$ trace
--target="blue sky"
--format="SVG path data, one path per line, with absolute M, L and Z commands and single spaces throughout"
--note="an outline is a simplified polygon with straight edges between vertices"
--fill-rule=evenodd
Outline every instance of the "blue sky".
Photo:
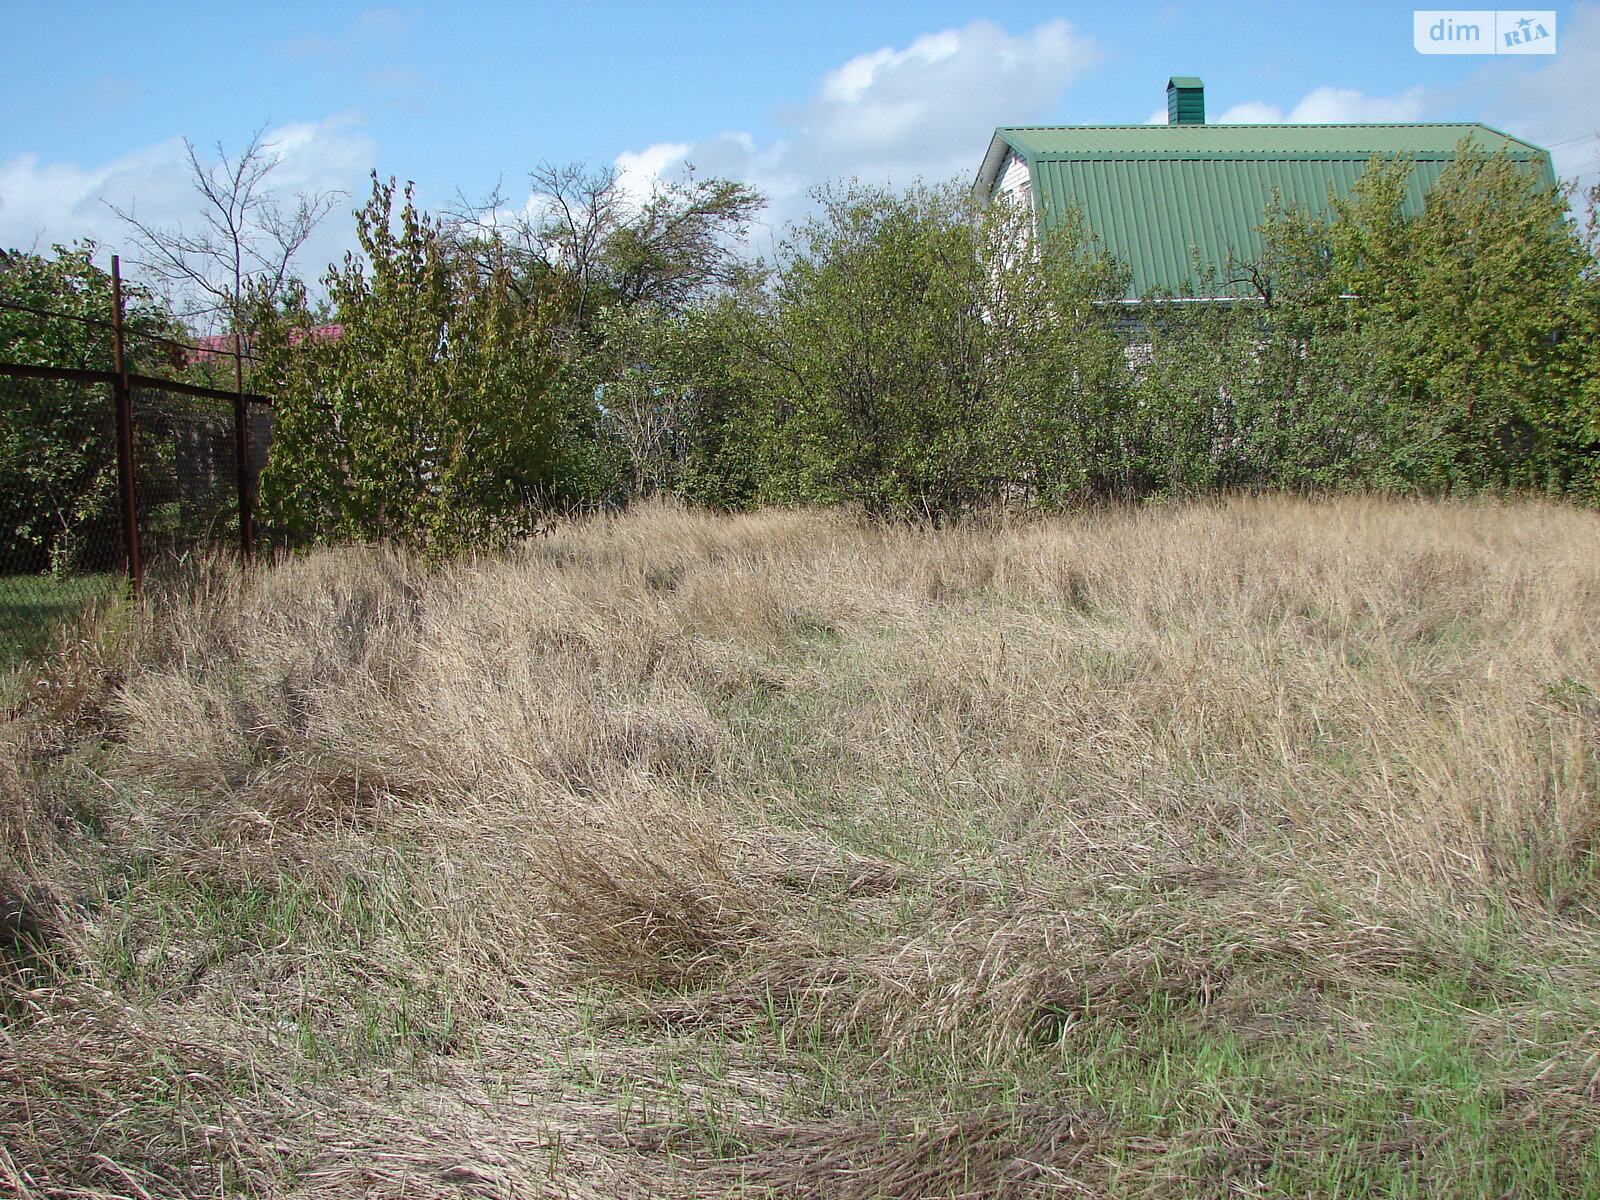
M 1411 44 L 1412 8 L 1388 4 L 1082 4 L 922 2 L 718 3 L 409 3 L 54 3 L 0 0 L 6 49 L 0 96 L 0 245 L 31 247 L 92 235 L 114 250 L 126 240 L 104 202 L 110 199 L 161 223 L 191 216 L 180 139 L 235 148 L 263 124 L 280 146 L 279 182 L 287 189 L 340 188 L 360 198 L 369 169 L 415 181 L 424 205 L 481 194 L 501 181 L 514 200 L 526 195 L 525 172 L 540 161 L 615 164 L 639 187 L 690 162 L 702 173 L 741 177 L 773 197 L 771 225 L 802 210 L 808 187 L 848 175 L 902 182 L 975 170 L 994 124 L 1145 122 L 1162 107 L 1169 74 L 1201 74 L 1212 120 L 1482 120 L 1557 149 L 1558 171 L 1593 183 L 1600 144 L 1600 2 L 1557 6 L 1559 53 L 1539 56 L 1418 55 Z M 309 274 L 348 245 L 350 204 L 343 205 L 310 249 Z

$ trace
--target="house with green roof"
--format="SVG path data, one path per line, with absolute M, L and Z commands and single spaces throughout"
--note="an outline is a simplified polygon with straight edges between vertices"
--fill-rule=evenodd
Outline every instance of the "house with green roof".
M 996 128 L 973 190 L 981 198 L 1010 196 L 1029 203 L 1047 226 L 1075 205 L 1100 243 L 1131 270 L 1130 300 L 1159 289 L 1180 297 L 1207 298 L 1241 294 L 1242 285 L 1228 284 L 1228 263 L 1256 261 L 1262 248 L 1259 227 L 1275 197 L 1313 212 L 1325 212 L 1329 194 L 1348 195 L 1374 156 L 1410 164 L 1406 206 L 1420 212 L 1424 194 L 1454 157 L 1461 142 L 1523 162 L 1553 189 L 1556 182 L 1549 151 L 1479 123 L 1309 124 L 1205 124 L 1204 86 L 1197 77 L 1173 77 L 1168 84 L 1168 124 Z M 1195 260 L 1215 268 L 1216 280 L 1205 286 L 1195 281 Z

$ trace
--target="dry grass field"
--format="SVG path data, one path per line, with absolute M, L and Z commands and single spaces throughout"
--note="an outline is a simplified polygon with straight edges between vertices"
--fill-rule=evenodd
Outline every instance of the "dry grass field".
M 220 565 L 83 624 L 50 660 L 0 682 L 0 954 L 0 1190 L 27 1199 L 176 1196 L 965 1198 L 969 1197 L 1600 1197 L 1600 516 L 1556 506 L 1245 499 L 933 531 L 877 530 L 834 512 L 710 516 L 661 506 L 565 525 L 508 556 L 432 568 L 380 550 L 321 551 L 246 577 Z

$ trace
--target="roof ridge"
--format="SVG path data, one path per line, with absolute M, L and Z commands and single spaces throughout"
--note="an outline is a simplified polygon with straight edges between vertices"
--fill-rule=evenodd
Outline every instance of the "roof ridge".
M 1447 121 L 1433 122 L 1415 121 L 1411 122 L 1344 122 L 1340 123 L 1320 122 L 1245 122 L 1225 123 L 1217 122 L 1177 126 L 1167 123 L 1074 124 L 999 126 L 996 131 L 1010 131 L 1102 129 L 1207 130 L 1357 128 L 1453 127 L 1474 126 L 1491 129 L 1495 128 L 1479 121 Z

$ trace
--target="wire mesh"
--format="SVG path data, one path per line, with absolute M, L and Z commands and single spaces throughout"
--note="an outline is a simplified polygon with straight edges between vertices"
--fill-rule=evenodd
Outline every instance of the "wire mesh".
M 62 623 L 93 600 L 126 594 L 127 561 L 121 514 L 113 389 L 109 384 L 0 375 L 0 655 L 0 670 L 42 650 Z M 131 395 L 134 484 L 141 558 L 146 569 L 165 574 L 199 552 L 238 553 L 242 550 L 240 478 L 234 399 L 139 387 Z M 269 454 L 273 420 L 271 406 L 256 400 L 245 403 L 247 447 L 245 483 L 252 498 Z M 254 544 L 267 544 L 266 531 L 255 529 Z
M 251 490 L 254 545 L 255 552 L 259 555 L 274 547 L 282 549 L 284 544 L 282 531 L 273 529 L 268 516 L 259 504 L 260 480 L 268 462 L 274 433 L 276 412 L 270 404 L 250 401 L 246 406 L 249 473 Z
M 94 598 L 119 594 L 125 588 L 125 560 L 121 533 L 113 399 L 107 384 L 0 376 L 0 668 L 40 650 L 61 622 Z
M 141 554 L 148 569 L 203 548 L 239 545 L 238 477 L 233 404 L 216 400 L 135 388 L 132 397 L 134 460 Z

